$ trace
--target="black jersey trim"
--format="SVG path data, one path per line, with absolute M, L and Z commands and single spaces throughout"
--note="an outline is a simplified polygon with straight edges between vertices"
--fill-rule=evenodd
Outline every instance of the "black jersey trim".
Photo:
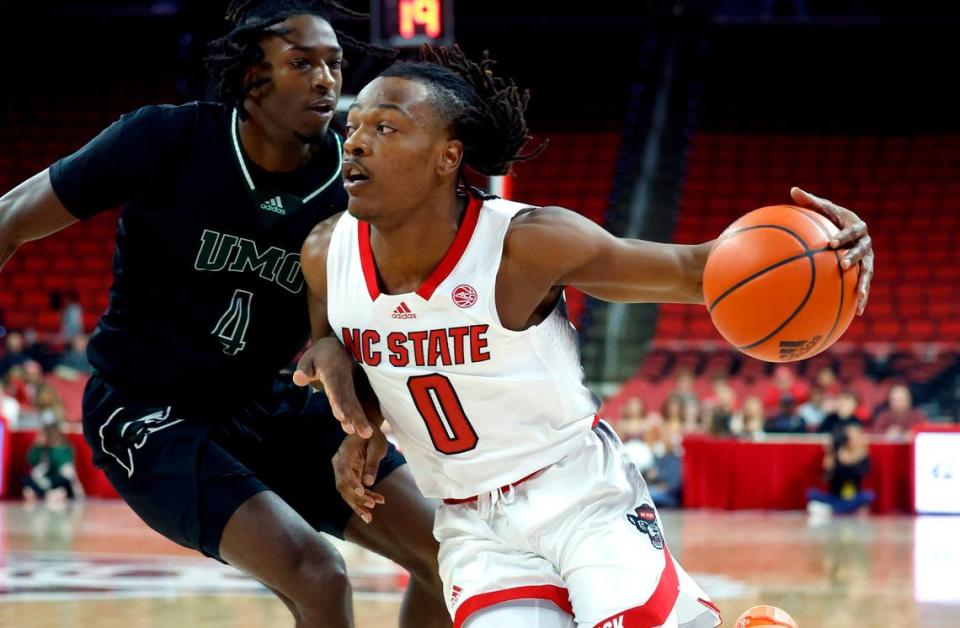
M 235 107 L 231 114 L 231 135 L 236 157 L 239 165 L 250 190 L 255 191 L 256 187 L 248 169 L 241 149 L 237 130 L 238 128 L 238 115 Z M 340 176 L 342 168 L 342 144 L 340 139 L 336 132 L 328 128 L 328 133 L 332 134 L 337 146 L 336 151 L 338 162 L 329 179 L 319 187 L 301 200 L 303 204 L 307 203 L 325 190 Z

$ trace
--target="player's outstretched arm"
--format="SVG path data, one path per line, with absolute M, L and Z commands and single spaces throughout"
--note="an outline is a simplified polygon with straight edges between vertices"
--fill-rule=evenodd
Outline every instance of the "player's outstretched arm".
M 55 193 L 50 181 L 49 171 L 46 169 L 23 182 L 0 198 L 0 269 L 6 263 L 21 244 L 44 237 L 62 229 L 78 220 L 68 211 Z
M 374 483 L 379 465 L 387 450 L 386 439 L 379 427 L 383 420 L 376 398 L 363 372 L 354 373 L 355 361 L 332 334 L 327 317 L 326 298 L 326 260 L 331 236 L 340 214 L 319 224 L 308 237 L 301 250 L 301 263 L 306 282 L 313 344 L 300 360 L 293 379 L 297 385 L 314 385 L 323 387 L 329 399 L 334 414 L 348 435 L 331 461 L 335 474 L 337 488 L 344 500 L 365 524 L 372 521 L 374 506 L 385 503 L 385 497 L 369 488 Z
M 694 245 L 669 244 L 614 237 L 596 224 L 574 212 L 558 207 L 545 207 L 515 218 L 507 235 L 498 283 L 498 304 L 507 303 L 501 296 L 517 298 L 516 294 L 501 295 L 501 286 L 522 285 L 536 286 L 544 297 L 554 286 L 573 286 L 599 299 L 617 302 L 703 303 L 702 282 L 704 266 L 715 241 Z M 846 249 L 844 265 L 862 264 L 859 287 L 860 313 L 866 304 L 873 269 L 873 251 L 866 225 L 855 213 L 794 187 L 791 193 L 794 201 L 803 206 L 824 213 L 842 228 L 830 246 Z M 510 279 L 516 274 L 524 275 L 518 283 Z
M 697 245 L 676 245 L 615 237 L 588 219 L 572 211 L 558 207 L 544 207 L 515 218 L 507 235 L 498 283 L 498 303 L 504 303 L 500 293 L 500 285 L 533 284 L 545 291 L 557 286 L 573 286 L 599 299 L 616 302 L 656 302 L 703 303 L 702 276 L 705 263 L 714 242 Z
M 301 264 L 306 283 L 313 344 L 303 355 L 293 376 L 294 383 L 299 386 L 312 385 L 324 390 L 329 400 L 333 414 L 340 422 L 345 432 L 367 438 L 373 434 L 373 429 L 365 414 L 356 392 L 353 375 L 355 361 L 332 334 L 327 317 L 326 296 L 326 259 L 331 235 L 340 215 L 340 213 L 316 226 L 303 244 L 301 252 Z

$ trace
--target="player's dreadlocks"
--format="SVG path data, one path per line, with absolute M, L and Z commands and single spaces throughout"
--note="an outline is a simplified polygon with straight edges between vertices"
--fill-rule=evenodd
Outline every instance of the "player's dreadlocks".
M 431 98 L 434 104 L 453 127 L 454 137 L 463 143 L 465 164 L 482 175 L 492 176 L 509 174 L 512 163 L 533 159 L 546 148 L 547 142 L 543 142 L 529 153 L 522 153 L 523 146 L 531 139 L 525 118 L 525 113 L 529 99 L 529 91 L 520 91 L 512 80 L 494 76 L 493 69 L 496 63 L 485 50 L 479 63 L 469 60 L 459 47 L 433 47 L 425 43 L 420 50 L 420 62 L 397 62 L 379 76 L 403 78 L 426 83 L 432 88 Z
M 270 79 L 264 78 L 252 84 L 246 84 L 244 79 L 248 69 L 263 60 L 264 53 L 258 42 L 269 32 L 282 36 L 286 33 L 274 26 L 291 17 L 304 14 L 318 16 L 332 24 L 334 20 L 366 20 L 369 15 L 351 10 L 335 0 L 231 0 L 224 17 L 232 26 L 231 32 L 211 42 L 208 47 L 209 53 L 205 60 L 208 70 L 216 82 L 217 95 L 225 104 L 237 108 L 241 119 L 247 115 L 241 104 L 250 90 L 268 83 Z M 367 44 L 335 30 L 339 42 L 345 49 L 386 57 L 396 56 L 392 51 Z

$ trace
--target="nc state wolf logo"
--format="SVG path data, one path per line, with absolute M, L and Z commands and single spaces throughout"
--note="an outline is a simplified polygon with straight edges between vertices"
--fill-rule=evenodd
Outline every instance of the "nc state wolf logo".
M 651 543 L 655 549 L 662 550 L 664 545 L 661 532 L 657 524 L 655 511 L 652 506 L 646 504 L 642 504 L 634 510 L 636 514 L 627 514 L 628 521 L 636 527 L 640 532 L 649 536 Z
M 114 411 L 99 429 L 102 450 L 116 460 L 127 472 L 130 478 L 134 472 L 134 450 L 143 448 L 151 434 L 179 423 L 184 419 L 170 419 L 171 406 L 166 408 L 125 422 L 115 419 L 124 408 L 121 407 Z

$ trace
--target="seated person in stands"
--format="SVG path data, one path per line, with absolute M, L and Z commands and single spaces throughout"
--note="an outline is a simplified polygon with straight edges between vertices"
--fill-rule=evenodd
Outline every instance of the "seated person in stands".
M 889 391 L 886 407 L 882 409 L 876 414 L 872 423 L 872 432 L 894 438 L 907 438 L 914 427 L 927 421 L 927 417 L 923 411 L 913 407 L 910 389 L 905 384 L 893 385 Z
M 56 307 L 55 309 L 60 312 L 61 322 L 61 339 L 64 341 L 69 341 L 77 336 L 83 335 L 85 331 L 83 309 L 79 302 L 78 294 L 74 291 L 70 291 L 66 293 L 62 307 Z
M 82 334 L 77 334 L 70 338 L 69 344 L 69 348 L 59 359 L 57 363 L 58 368 L 63 367 L 77 373 L 91 374 L 92 369 L 86 357 L 87 337 Z
M 765 422 L 764 427 L 764 432 L 769 433 L 806 433 L 806 427 L 804 422 L 794 410 L 794 403 L 792 398 L 786 396 L 781 398 L 778 409 L 774 415 Z
M 667 430 L 676 433 L 685 433 L 689 431 L 685 421 L 685 416 L 684 409 L 685 403 L 681 397 L 674 395 L 669 395 L 664 401 L 661 407 L 661 415 Z
M 671 396 L 676 396 L 684 402 L 699 402 L 698 397 L 695 391 L 695 379 L 693 374 L 688 368 L 681 368 L 676 375 L 676 384 L 674 388 L 671 392 Z
M 21 404 L 16 395 L 15 385 L 9 374 L 0 378 L 0 417 L 7 422 L 8 427 L 17 427 L 19 423 L 19 419 L 21 410 Z
M 14 367 L 19 366 L 30 359 L 25 350 L 25 342 L 23 336 L 19 332 L 11 331 L 6 335 L 5 342 L 5 350 L 3 355 L 0 359 L 0 376 L 4 376 Z
M 809 396 L 809 386 L 803 381 L 795 376 L 793 369 L 789 366 L 781 364 L 775 368 L 772 382 L 765 391 L 762 396 L 766 410 L 776 411 L 788 398 L 793 406 L 804 404 Z
M 44 425 L 52 423 L 62 424 L 66 419 L 65 407 L 62 399 L 59 393 L 55 387 L 49 383 L 44 382 L 37 387 L 34 398 L 34 406 L 40 414 L 41 422 Z
M 617 432 L 623 442 L 626 453 L 643 473 L 654 466 L 655 457 L 661 452 L 661 437 L 663 433 L 663 420 L 658 414 L 651 414 L 647 417 L 635 414 L 626 414 L 617 425 Z
M 645 418 L 646 414 L 644 401 L 639 397 L 634 396 L 627 399 L 622 409 L 620 418 L 616 425 L 637 425 Z
M 841 394 L 837 401 L 835 410 L 827 415 L 820 424 L 816 431 L 819 433 L 834 434 L 835 432 L 842 431 L 849 425 L 856 425 L 862 427 L 861 421 L 856 417 L 856 413 L 859 402 L 857 395 L 853 392 L 848 390 Z
M 817 386 L 811 389 L 809 398 L 807 402 L 802 404 L 797 410 L 797 414 L 803 419 L 808 431 L 816 431 L 826 417 L 832 410 L 832 403 L 828 402 L 824 389 Z
M 653 466 L 643 473 L 652 499 L 657 507 L 676 507 L 680 505 L 682 484 L 682 450 L 679 442 L 664 431 L 659 450 L 654 456 Z
M 44 499 L 48 502 L 60 502 L 83 495 L 83 490 L 77 476 L 74 464 L 74 452 L 61 429 L 59 422 L 55 421 L 46 424 L 27 454 L 27 461 L 31 468 L 30 473 L 22 478 L 23 494 L 27 502 L 34 502 L 38 499 Z
M 739 424 L 736 428 L 736 433 L 740 436 L 746 438 L 752 438 L 756 439 L 761 438 L 764 432 L 764 425 L 766 419 L 762 400 L 758 396 L 752 395 L 745 399 Z
M 852 422 L 833 434 L 825 452 L 823 463 L 827 484 L 830 490 L 824 491 L 818 488 L 810 489 L 807 494 L 808 508 L 812 514 L 821 511 L 842 514 L 857 512 L 867 513 L 875 497 L 874 492 L 862 489 L 862 483 L 870 468 L 869 453 L 869 445 L 864 428 L 859 422 Z
M 712 436 L 731 436 L 735 425 L 739 422 L 736 411 L 736 395 L 733 389 L 724 382 L 715 386 L 714 393 L 709 399 L 704 399 L 704 404 L 709 405 L 709 424 L 707 429 Z

